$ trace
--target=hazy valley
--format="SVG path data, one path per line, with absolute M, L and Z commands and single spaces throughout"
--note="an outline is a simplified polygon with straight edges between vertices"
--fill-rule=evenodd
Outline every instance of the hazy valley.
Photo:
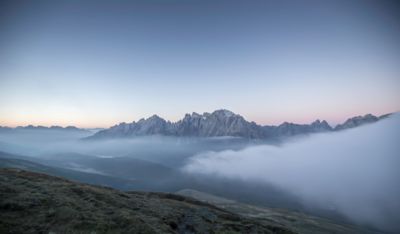
M 127 127 L 123 124 L 94 133 L 88 130 L 75 128 L 61 129 L 34 127 L 8 129 L 0 131 L 0 167 L 15 168 L 63 177 L 76 181 L 115 188 L 125 191 L 138 191 L 180 193 L 184 195 L 191 195 L 180 191 L 194 191 L 240 202 L 240 207 L 223 205 L 222 209 L 227 209 L 237 214 L 254 218 L 252 212 L 258 209 L 267 218 L 272 209 L 277 208 L 277 217 L 275 221 L 278 226 L 294 232 L 305 233 L 315 229 L 317 233 L 331 233 L 336 227 L 350 233 L 382 232 L 398 230 L 396 215 L 398 210 L 397 204 L 399 191 L 395 185 L 399 176 L 397 171 L 388 164 L 384 172 L 378 169 L 380 164 L 398 162 L 394 140 L 380 143 L 381 139 L 396 139 L 398 132 L 398 114 L 378 118 L 370 115 L 351 118 L 335 128 L 330 127 L 325 121 L 317 121 L 309 125 L 302 125 L 285 123 L 278 126 L 262 126 L 248 122 L 241 116 L 225 110 L 210 113 L 211 120 L 204 119 L 205 124 L 198 120 L 198 116 L 193 114 L 198 121 L 187 120 L 190 115 L 186 115 L 185 119 L 174 124 L 159 119 L 155 122 L 153 117 L 135 122 Z M 175 126 L 183 123 L 186 119 L 183 129 L 191 129 L 192 133 L 186 130 L 186 135 L 175 136 L 165 132 L 165 122 Z M 266 128 L 274 129 L 275 136 L 265 135 L 256 138 L 248 132 L 261 131 Z M 375 195 L 369 195 L 373 190 L 393 191 L 389 194 L 376 194 L 384 203 L 374 203 Z M 373 170 L 378 176 L 375 183 L 367 184 L 360 182 L 369 177 Z M 302 224 L 284 221 L 293 216 Z M 356 169 L 358 162 L 363 162 L 365 166 L 362 170 Z M 391 208 L 385 208 L 388 216 L 379 211 L 389 204 Z M 317 221 L 306 221 L 309 219 L 314 220 L 313 216 L 324 217 Z M 219 206 L 213 199 L 203 201 Z M 308 213 L 308 217 L 289 212 Z M 203 137 L 201 131 L 214 134 Z M 353 188 L 357 190 L 358 197 L 353 197 Z M 374 140 L 374 150 L 367 150 Z M 378 154 L 377 150 L 384 150 L 385 154 Z M 254 206 L 244 209 L 245 205 L 250 204 Z M 315 123 L 323 123 L 324 129 Z M 306 166 L 305 162 L 313 163 Z M 237 136 L 243 133 L 248 135 Z

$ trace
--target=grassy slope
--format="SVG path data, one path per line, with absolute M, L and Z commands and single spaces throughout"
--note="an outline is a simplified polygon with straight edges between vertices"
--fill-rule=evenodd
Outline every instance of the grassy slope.
M 0 233 L 47 233 L 51 232 L 62 233 L 89 233 L 93 231 L 97 233 L 294 233 L 278 224 L 273 225 L 251 218 L 243 217 L 208 204 L 189 198 L 172 194 L 133 192 L 124 192 L 108 188 L 73 182 L 65 179 L 18 169 L 4 169 L 0 170 Z
M 379 233 L 351 225 L 337 223 L 330 220 L 309 215 L 302 213 L 289 211 L 284 209 L 270 208 L 255 206 L 242 203 L 198 191 L 189 189 L 185 189 L 177 192 L 178 194 L 190 197 L 205 202 L 209 203 L 226 210 L 243 215 L 247 217 L 255 218 L 266 223 L 283 225 L 298 233 L 311 234 L 337 233 L 360 234 L 366 234 Z

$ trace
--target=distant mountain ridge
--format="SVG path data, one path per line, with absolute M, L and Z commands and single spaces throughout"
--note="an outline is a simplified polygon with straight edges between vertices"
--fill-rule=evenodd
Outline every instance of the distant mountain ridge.
M 20 126 L 13 128 L 0 126 L 0 132 L 12 131 L 17 130 L 47 130 L 72 131 L 79 131 L 83 132 L 83 131 L 87 132 L 88 130 L 86 129 L 78 128 L 74 126 L 60 127 L 62 126 L 52 126 L 48 127 L 39 125 L 37 126 L 32 125 L 29 125 L 25 126 Z
M 384 118 L 388 117 L 391 114 L 386 114 L 378 117 L 371 114 L 367 114 L 363 116 L 358 116 L 347 119 L 343 124 L 340 124 L 335 127 L 334 130 L 341 130 L 355 127 L 368 123 L 372 123 Z
M 86 139 L 126 138 L 128 137 L 153 135 L 174 136 L 205 137 L 212 137 L 225 136 L 240 137 L 252 139 L 263 139 L 287 137 L 303 134 L 334 131 L 355 127 L 368 123 L 375 122 L 388 116 L 389 114 L 378 117 L 368 114 L 364 116 L 359 116 L 348 119 L 344 123 L 333 128 L 325 121 L 316 120 L 310 124 L 298 124 L 285 122 L 277 126 L 264 126 L 245 120 L 242 116 L 225 109 L 221 109 L 210 113 L 199 114 L 194 112 L 191 114 L 186 114 L 183 119 L 176 122 L 167 121 L 156 115 L 154 115 L 146 119 L 143 118 L 136 122 L 128 123 L 121 123 L 110 128 L 98 132 Z

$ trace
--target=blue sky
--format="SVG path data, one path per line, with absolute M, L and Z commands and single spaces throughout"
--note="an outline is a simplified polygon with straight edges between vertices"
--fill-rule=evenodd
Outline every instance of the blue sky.
M 229 109 L 261 124 L 276 124 L 286 121 L 306 123 L 318 118 L 325 119 L 334 124 L 350 116 L 368 113 L 381 114 L 400 110 L 400 8 L 394 1 L 186 1 L 145 0 L 135 1 L 1 1 L 0 13 L 0 125 L 12 126 L 29 124 L 54 125 L 75 125 L 83 127 L 106 127 L 123 121 L 130 122 L 156 113 L 165 118 L 173 121 L 181 118 L 187 112 L 208 112 L 221 108 Z

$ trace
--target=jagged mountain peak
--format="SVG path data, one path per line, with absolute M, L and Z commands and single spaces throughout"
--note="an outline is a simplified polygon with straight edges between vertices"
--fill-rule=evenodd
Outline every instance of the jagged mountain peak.
M 313 122 L 310 124 L 321 124 L 321 121 L 318 119 Z
M 155 114 L 151 116 L 146 119 L 143 118 L 138 121 L 138 123 L 153 123 L 162 122 L 166 122 L 166 120 L 162 118 Z
M 204 116 L 195 112 L 192 112 L 192 114 L 186 113 L 183 119 L 198 118 L 200 118 Z
M 202 115 L 195 112 L 192 112 L 191 116 L 194 117 L 198 118 L 201 117 L 202 117 Z
M 356 116 L 348 119 L 342 124 L 337 125 L 335 128 L 335 130 L 341 130 L 351 128 L 353 128 L 364 124 L 371 123 L 375 122 L 379 120 L 379 118 L 371 114 L 367 114 L 363 116 Z
M 311 123 L 311 126 L 317 126 L 315 127 L 319 126 L 317 127 L 327 128 L 331 129 L 331 127 L 326 120 L 319 121 L 321 120 L 318 119 Z
M 225 109 L 220 109 L 218 110 L 214 110 L 216 111 L 212 112 L 212 115 L 216 115 L 220 116 L 229 117 L 235 116 L 237 115 L 233 112 L 229 110 Z
M 164 120 L 164 119 L 160 117 L 156 114 L 154 114 L 147 119 L 148 120 Z
M 236 116 L 241 116 L 229 110 L 225 109 L 219 109 L 209 113 L 210 112 L 205 112 L 202 114 L 200 114 L 196 112 L 192 112 L 192 114 L 187 113 L 186 115 L 185 113 L 184 119 L 191 118 L 206 118 L 212 116 L 223 117 L 221 118 Z

